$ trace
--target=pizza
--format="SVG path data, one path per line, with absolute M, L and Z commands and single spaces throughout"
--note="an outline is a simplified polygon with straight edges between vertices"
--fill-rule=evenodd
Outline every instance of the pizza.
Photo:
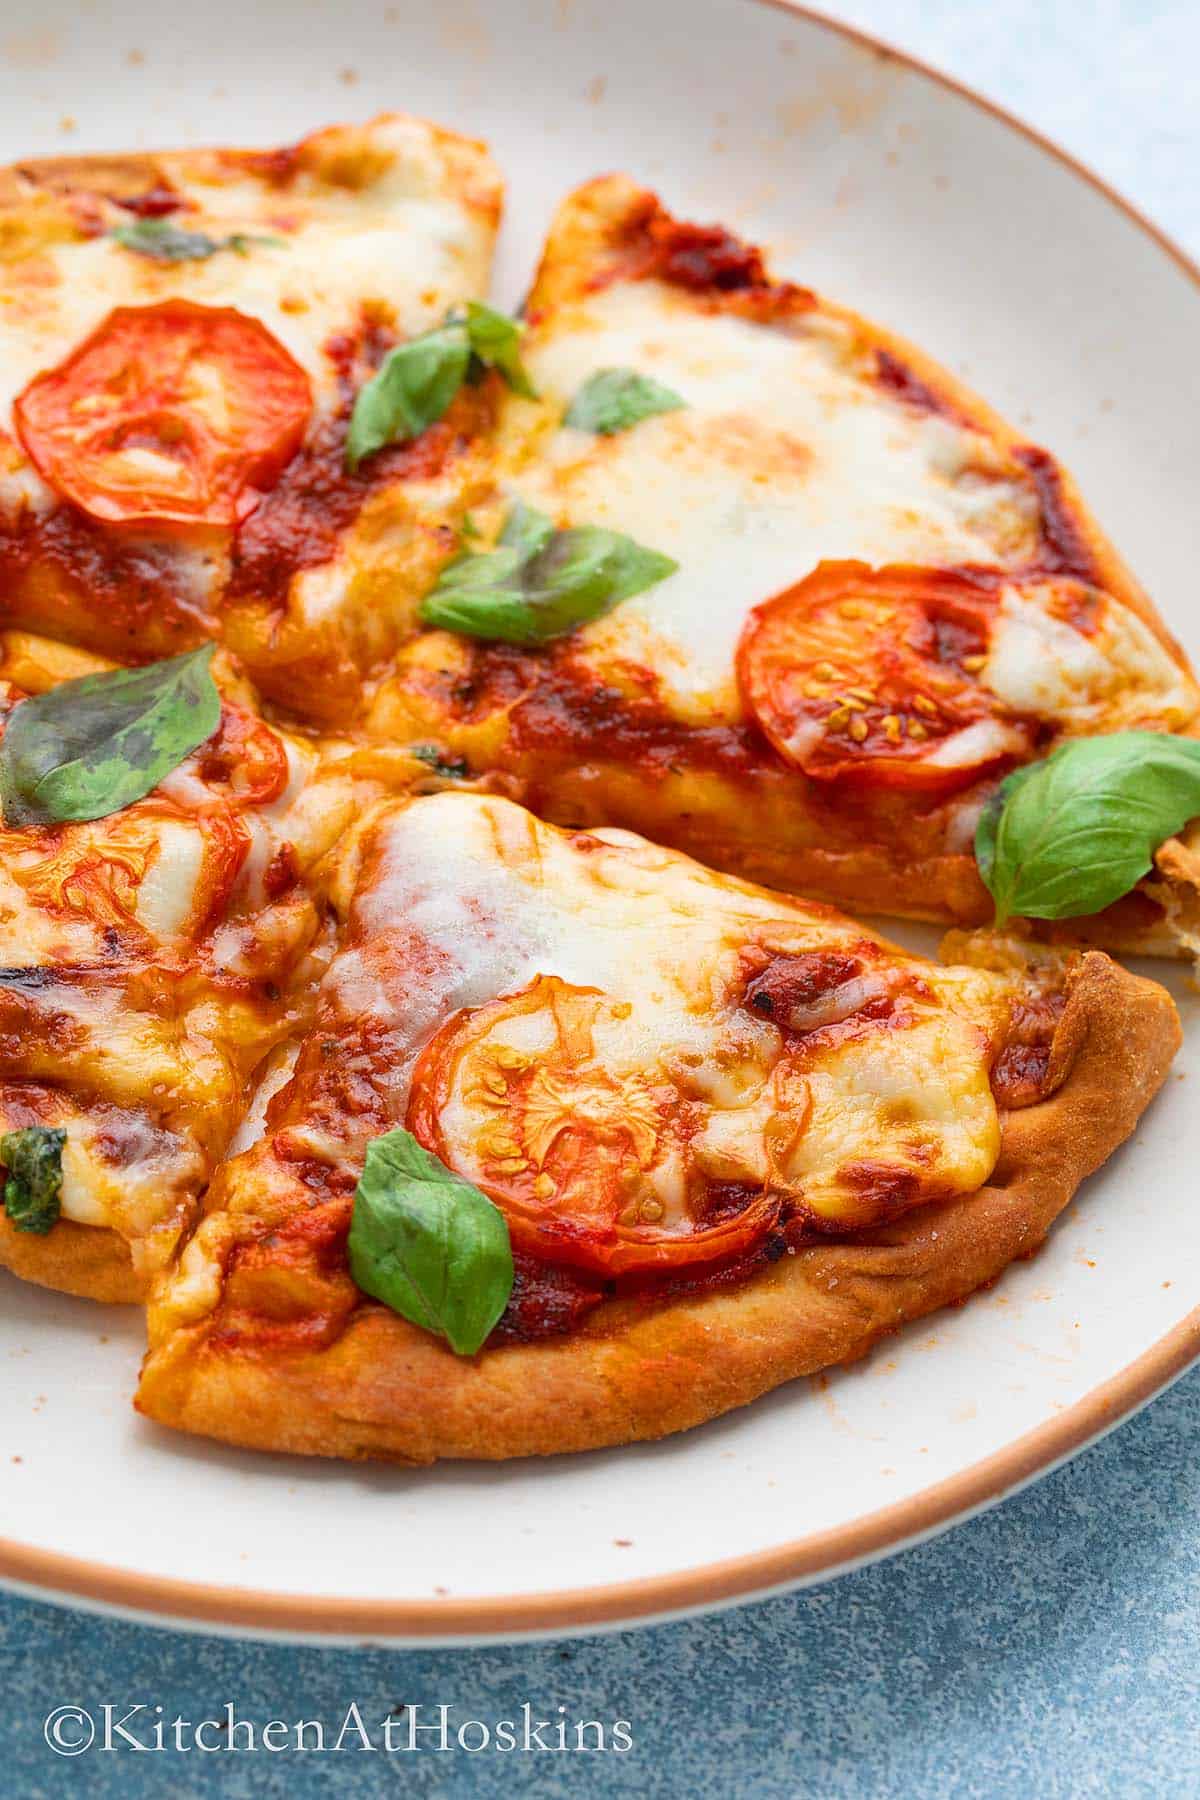
M 487 302 L 502 180 L 482 144 L 393 113 L 280 148 L 32 160 L 0 176 L 0 1263 L 17 1277 L 102 1301 L 145 1301 L 151 1342 L 136 1403 L 154 1421 L 252 1447 L 414 1462 L 572 1450 L 662 1436 L 869 1349 L 882 1334 L 976 1289 L 1039 1245 L 1080 1182 L 1129 1135 L 1162 1082 L 1180 1034 L 1171 999 L 1104 952 L 1200 945 L 1200 693 L 1186 661 L 1059 467 L 909 345 L 768 271 L 761 253 L 722 228 L 685 224 L 624 176 L 589 183 L 561 207 L 522 318 Z M 950 923 L 940 962 L 909 953 L 836 907 Z
M 100 819 L 17 825 L 8 790 L 0 846 L 0 1127 L 9 1177 L 0 1229 L 0 1263 L 29 1280 L 107 1301 L 139 1298 L 170 1257 L 210 1174 L 240 1125 L 253 1072 L 303 1016 L 304 999 L 292 982 L 319 945 L 323 924 L 286 821 L 316 762 L 311 745 L 273 729 L 238 698 L 238 683 L 228 678 L 226 695 L 213 694 L 217 729 L 145 796 Z M 104 667 L 96 655 L 13 632 L 0 639 L 0 690 L 5 736 L 33 697 L 71 690 L 72 706 Z
M 123 661 L 160 659 L 216 636 L 235 651 L 263 694 L 328 723 L 350 718 L 360 701 L 363 675 L 393 649 L 488 463 L 480 442 L 494 402 L 490 386 L 466 387 L 433 429 L 351 471 L 344 454 L 354 394 L 391 346 L 441 324 L 448 310 L 486 291 L 502 187 L 482 146 L 410 118 L 388 115 L 365 126 L 329 128 L 285 149 L 46 159 L 15 166 L 0 177 L 0 623 L 41 631 Z
M 714 1416 L 794 1377 L 855 1356 L 906 1320 L 961 1298 L 1037 1245 L 1080 1181 L 1126 1136 L 1163 1078 L 1179 1037 L 1170 998 L 1097 952 L 1034 963 L 1003 941 L 962 945 L 963 960 L 942 965 L 909 955 L 831 909 L 750 886 L 619 829 L 563 832 L 501 797 L 449 793 L 378 805 L 343 839 L 332 884 L 342 931 L 290 1081 L 268 1103 L 261 1139 L 221 1168 L 194 1236 L 150 1305 L 150 1347 L 136 1403 L 153 1420 L 256 1448 L 416 1461 L 577 1450 L 661 1435 Z
M 1195 731 L 1200 694 L 1186 661 L 1059 466 L 913 347 L 768 271 L 760 252 L 723 230 L 674 219 L 650 192 L 617 175 L 581 187 L 559 209 L 527 306 L 526 363 L 541 400 L 505 399 L 491 528 L 502 548 L 514 507 L 555 527 L 542 564 L 582 531 L 615 533 L 658 558 L 639 590 L 615 604 L 602 587 L 537 640 L 514 629 L 476 557 L 455 565 L 422 609 L 431 628 L 408 642 L 373 708 L 370 728 L 383 739 L 434 738 L 472 763 L 517 774 L 535 811 L 562 824 L 621 823 L 737 874 L 853 907 L 974 926 L 992 915 L 971 847 L 980 813 L 1001 777 L 1070 739 L 1130 730 Z M 1092 928 L 1111 947 L 1170 949 L 1163 902 L 1140 891 Z

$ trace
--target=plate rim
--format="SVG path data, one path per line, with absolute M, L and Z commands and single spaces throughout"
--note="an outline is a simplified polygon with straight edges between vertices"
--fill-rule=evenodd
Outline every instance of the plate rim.
M 1048 1421 L 956 1474 L 856 1520 L 764 1550 L 668 1574 L 557 1592 L 472 1599 L 441 1598 L 352 1600 L 196 1582 L 129 1570 L 0 1537 L 0 1582 L 34 1597 L 82 1604 L 149 1624 L 313 1641 L 481 1642 L 609 1629 L 712 1609 L 832 1577 L 904 1548 L 998 1502 L 1086 1447 L 1158 1394 L 1200 1357 L 1200 1306 L 1131 1363 Z M 961 80 L 869 32 L 796 0 L 753 0 L 858 45 L 951 93 L 1016 132 L 1089 185 L 1163 251 L 1200 292 L 1200 264 L 1120 191 L 1048 136 Z

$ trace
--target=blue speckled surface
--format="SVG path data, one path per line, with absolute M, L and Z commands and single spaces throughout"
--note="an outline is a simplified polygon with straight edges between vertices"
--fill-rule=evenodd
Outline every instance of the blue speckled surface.
M 0 1601 L 0 1791 L 34 1799 L 76 1781 L 87 1794 L 279 1795 L 403 1788 L 422 1795 L 615 1794 L 710 1796 L 1110 1795 L 1166 1797 L 1200 1792 L 1200 1486 L 1193 1447 L 1200 1424 L 1200 1370 L 1115 1435 L 1007 1505 L 918 1550 L 815 1591 L 689 1623 L 561 1644 L 429 1653 L 314 1651 L 182 1637 L 15 1600 Z M 1200 11 L 1195 0 L 989 0 L 855 0 L 840 12 L 984 89 L 1078 152 L 1195 250 L 1200 249 Z M 322 1719 L 330 1742 L 353 1701 L 374 1734 L 392 1707 L 453 1708 L 452 1721 L 516 1719 L 525 1700 L 541 1718 L 628 1719 L 635 1747 L 626 1754 L 379 1752 L 90 1753 L 69 1763 L 44 1747 L 41 1721 L 53 1704 L 162 1706 L 166 1720 L 219 1718 L 227 1702 L 259 1729 L 270 1717 Z M 136 1721 L 144 1738 L 156 1715 Z

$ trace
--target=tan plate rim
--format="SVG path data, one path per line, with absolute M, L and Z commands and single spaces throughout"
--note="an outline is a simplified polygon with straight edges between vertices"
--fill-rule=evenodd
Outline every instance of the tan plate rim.
M 236 1588 L 144 1575 L 0 1538 L 0 1580 L 33 1595 L 143 1616 L 150 1622 L 255 1635 L 334 1640 L 504 1641 L 523 1636 L 576 1633 L 706 1610 L 836 1574 L 925 1538 L 957 1519 L 986 1508 L 1073 1455 L 1156 1395 L 1200 1356 L 1200 1313 L 1198 1308 L 1134 1362 L 1051 1420 L 991 1456 L 905 1500 L 843 1525 L 772 1549 L 659 1577 L 552 1593 L 473 1600 L 446 1598 L 352 1600 Z M 963 83 L 876 38 L 793 0 L 757 0 L 850 40 L 959 96 L 1032 142 L 1099 192 L 1159 246 L 1200 290 L 1200 266 L 1124 197 L 1060 146 Z

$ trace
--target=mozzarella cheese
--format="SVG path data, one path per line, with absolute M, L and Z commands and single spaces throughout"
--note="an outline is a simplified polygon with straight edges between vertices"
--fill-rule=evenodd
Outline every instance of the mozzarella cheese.
M 282 177 L 267 157 L 200 151 L 146 159 L 185 202 L 170 223 L 240 247 L 189 260 L 160 261 L 127 248 L 111 234 L 134 219 L 109 199 L 103 161 L 80 163 L 74 202 L 41 186 L 37 163 L 13 179 L 29 195 L 10 203 L 0 244 L 0 530 L 19 536 L 32 521 L 50 519 L 61 500 L 29 462 L 15 429 L 12 404 L 34 376 L 60 365 L 118 307 L 147 307 L 172 298 L 235 311 L 262 322 L 308 374 L 314 401 L 307 442 L 347 405 L 347 361 L 374 323 L 404 339 L 441 323 L 450 308 L 486 291 L 500 194 L 500 180 L 481 147 L 406 116 L 385 116 L 363 127 L 336 127 L 304 142 Z M 276 671 L 284 700 L 332 714 L 348 709 L 350 693 L 325 694 L 313 669 L 298 674 L 289 667 L 306 657 L 353 689 L 352 666 L 369 664 L 389 649 L 407 605 L 403 576 L 409 562 L 422 582 L 446 552 L 440 533 L 459 507 L 459 453 L 441 478 L 380 480 L 357 517 L 331 528 L 326 553 L 313 567 L 303 555 L 287 595 L 289 634 L 277 643 L 280 596 L 243 595 L 223 626 L 264 687 Z M 146 553 L 156 568 L 169 567 L 171 600 L 194 615 L 213 617 L 232 573 L 228 533 L 121 532 L 121 554 Z M 89 569 L 65 584 L 66 635 L 122 653 L 126 639 L 86 612 Z M 43 592 L 11 598 L 14 618 L 41 608 L 50 621 L 62 572 L 48 555 Z M 202 417 L 223 406 L 223 391 L 195 368 L 191 407 Z M 121 451 L 127 465 L 142 456 L 157 482 L 178 474 L 158 456 L 134 443 Z
M 1196 687 L 1141 618 L 1110 596 L 1101 596 L 1095 631 L 1083 633 L 1047 609 L 1054 596 L 1053 582 L 1039 588 L 1024 584 L 1005 587 L 980 681 L 1011 709 L 1041 717 L 1076 735 L 1149 726 L 1161 730 L 1182 728 L 1197 713 Z
M 750 609 L 829 559 L 855 558 L 876 564 L 994 562 L 1026 551 L 1035 540 L 1037 516 L 1030 491 L 981 434 L 900 404 L 861 374 L 848 329 L 818 313 L 780 329 L 699 308 L 691 296 L 656 281 L 614 284 L 554 318 L 530 343 L 528 361 L 539 391 L 560 412 L 592 373 L 608 367 L 633 367 L 676 391 L 686 405 L 606 438 L 564 427 L 553 431 L 513 473 L 512 492 L 564 523 L 607 525 L 675 558 L 680 570 L 578 634 L 585 658 L 618 672 L 622 665 L 648 666 L 659 675 L 667 705 L 687 721 L 740 717 L 733 665 L 738 640 Z
M 80 1224 L 110 1226 L 128 1237 L 137 1266 L 150 1266 L 156 1229 L 194 1195 L 237 1124 L 248 1074 L 291 1020 L 284 1002 L 268 1007 L 242 991 L 243 981 L 283 980 L 317 929 L 316 909 L 303 894 L 272 904 L 262 880 L 272 858 L 289 839 L 288 820 L 316 764 L 316 750 L 302 741 L 285 739 L 290 775 L 283 793 L 266 807 L 230 808 L 200 775 L 198 757 L 189 758 L 149 797 L 95 822 L 0 832 L 0 1130 L 35 1122 L 65 1127 L 61 1203 L 64 1216 Z
M 529 407 L 511 403 L 517 447 L 509 492 L 548 512 L 558 523 L 604 524 L 676 559 L 678 571 L 578 633 L 581 658 L 618 684 L 633 670 L 650 669 L 666 708 L 686 723 L 732 722 L 742 717 L 733 661 L 746 619 L 753 607 L 804 578 L 823 560 L 1016 567 L 1035 554 L 1039 508 L 1024 472 L 979 431 L 904 404 L 864 372 L 864 359 L 849 325 L 819 310 L 771 327 L 698 305 L 690 294 L 658 281 L 617 282 L 553 315 L 532 334 L 527 362 L 555 420 L 595 371 L 633 367 L 676 391 L 685 405 L 608 437 L 554 425 L 525 448 Z M 1196 712 L 1196 690 L 1143 621 L 1112 597 L 1104 596 L 1097 633 L 1091 637 L 1050 615 L 1032 583 L 1008 590 L 988 665 L 978 678 L 1006 703 L 1084 732 L 1150 719 L 1168 729 Z M 980 757 L 1004 754 L 1003 727 L 993 724 L 953 751 Z
M 968 1192 L 987 1178 L 998 1150 L 999 1127 L 988 1079 L 990 1034 L 1007 1018 L 1006 984 L 981 970 L 947 972 L 882 949 L 885 967 L 921 977 L 926 987 L 906 1002 L 907 1023 L 800 1055 L 773 1023 L 746 1008 L 745 954 L 785 957 L 879 943 L 852 922 L 726 878 L 619 829 L 573 838 L 500 798 L 447 794 L 414 801 L 377 822 L 349 914 L 348 945 L 333 962 L 325 987 L 326 1019 L 382 1026 L 397 1062 L 388 1073 L 399 1117 L 417 1054 L 446 1020 L 534 990 L 535 1001 L 500 1010 L 487 1029 L 487 1051 L 546 1065 L 547 1093 L 541 1096 L 543 1136 L 554 1128 L 549 1108 L 588 1122 L 643 1122 L 644 1173 L 669 1224 L 684 1203 L 683 1163 L 714 1180 L 782 1184 L 811 1212 L 840 1223 L 862 1222 L 874 1213 L 861 1167 L 910 1178 L 909 1201 L 931 1192 Z M 452 1087 L 439 1118 L 456 1167 L 483 1185 L 486 1126 L 478 1091 L 466 1077 Z M 552 1072 L 552 1050 L 563 1043 L 559 1002 L 575 1007 L 584 1022 L 562 1080 Z M 694 1122 L 686 1146 L 670 1131 L 664 1092 L 686 1103 Z

